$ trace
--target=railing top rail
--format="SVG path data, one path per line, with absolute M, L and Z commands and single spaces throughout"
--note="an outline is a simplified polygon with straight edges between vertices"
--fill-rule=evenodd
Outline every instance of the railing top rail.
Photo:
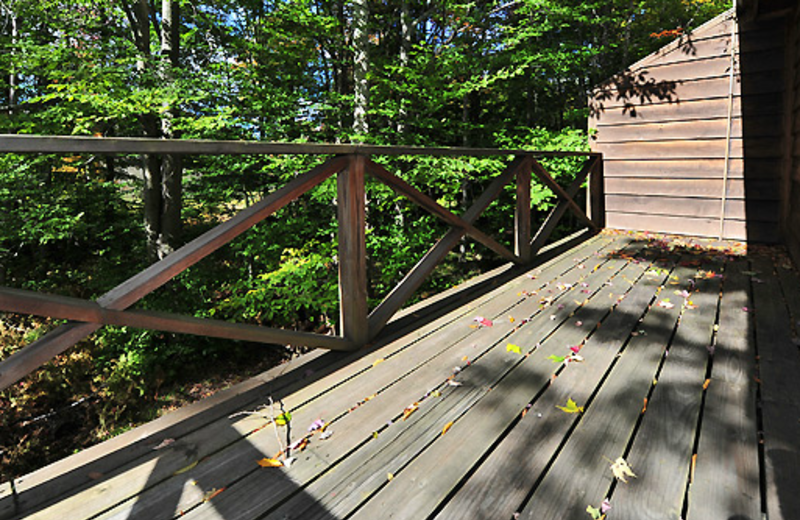
M 188 140 L 172 140 L 149 138 L 71 136 L 19 135 L 0 134 L 0 153 L 93 153 L 116 154 L 184 154 L 207 155 L 282 154 L 306 154 L 310 155 L 349 154 L 382 155 L 471 156 L 475 157 L 519 155 L 532 156 L 536 158 L 555 157 L 585 157 L 599 155 L 595 152 L 547 151 L 516 149 L 445 147 L 385 146 L 361 144 L 299 143 L 246 141 Z

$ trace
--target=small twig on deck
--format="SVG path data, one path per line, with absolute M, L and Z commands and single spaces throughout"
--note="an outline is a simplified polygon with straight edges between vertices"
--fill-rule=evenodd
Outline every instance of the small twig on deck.
M 261 405 L 257 410 L 242 411 L 229 415 L 229 419 L 231 419 L 242 416 L 248 416 L 255 415 L 268 420 L 273 426 L 277 441 L 280 448 L 280 452 L 286 462 L 288 458 L 287 450 L 281 441 L 274 413 L 274 409 L 275 403 L 270 395 L 268 405 Z M 286 422 L 287 430 L 287 445 L 290 445 L 290 438 L 289 421 Z M 286 416 L 282 401 L 279 401 L 280 408 L 282 416 Z M 261 412 L 262 409 L 267 410 L 267 413 Z

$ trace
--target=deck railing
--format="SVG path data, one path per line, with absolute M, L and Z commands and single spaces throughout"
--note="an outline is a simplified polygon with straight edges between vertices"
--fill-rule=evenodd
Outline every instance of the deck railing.
M 71 320 L 0 362 L 0 390 L 8 387 L 106 324 L 255 342 L 301 345 L 338 350 L 355 350 L 375 340 L 384 327 L 448 253 L 466 234 L 506 259 L 520 265 L 530 264 L 545 244 L 568 209 L 592 230 L 604 228 L 602 156 L 597 153 L 488 149 L 393 147 L 347 144 L 290 144 L 236 141 L 216 141 L 0 135 L 0 153 L 192 154 L 203 155 L 284 154 L 330 155 L 334 157 L 293 179 L 287 184 L 118 285 L 94 301 L 0 287 L 0 310 Z M 333 336 L 191 317 L 161 312 L 130 310 L 131 306 L 168 281 L 333 175 L 337 176 L 340 336 Z M 448 230 L 371 313 L 368 308 L 365 232 L 365 178 L 367 173 L 451 226 Z M 483 156 L 514 157 L 509 164 L 461 216 L 454 214 L 423 193 L 369 158 L 373 155 L 394 156 Z M 480 215 L 512 180 L 516 183 L 515 227 L 513 252 L 474 225 Z M 535 234 L 531 233 L 531 184 L 532 174 L 560 198 Z M 563 190 L 537 159 L 554 157 L 585 157 L 584 161 L 569 188 Z M 588 175 L 589 181 L 588 212 L 574 201 Z

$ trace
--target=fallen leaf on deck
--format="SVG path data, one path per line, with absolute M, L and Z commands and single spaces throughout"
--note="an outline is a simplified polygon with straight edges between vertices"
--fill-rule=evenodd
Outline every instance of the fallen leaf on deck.
M 419 403 L 416 402 L 406 407 L 403 413 L 403 419 L 404 421 L 419 408 Z
M 659 307 L 667 309 L 671 309 L 675 307 L 675 305 L 674 304 L 670 302 L 668 298 L 666 298 L 661 300 L 658 304 Z
M 555 363 L 562 363 L 566 360 L 566 356 L 562 356 L 552 355 L 547 358 L 548 359 Z
M 325 427 L 325 422 L 321 419 L 319 419 L 315 421 L 308 427 L 308 432 L 312 432 Z
M 514 323 L 515 321 L 515 319 L 511 316 L 509 316 L 509 321 L 510 323 Z
M 319 440 L 324 440 L 329 438 L 333 435 L 333 431 L 328 430 L 321 433 L 319 438 L 321 439 Z
M 612 507 L 608 498 L 605 498 L 602 503 L 600 509 L 601 513 L 606 514 Z
M 387 473 L 387 479 L 388 481 L 392 481 L 394 477 L 395 476 L 391 473 Z
M 274 458 L 263 458 L 259 460 L 258 459 L 257 464 L 261 467 L 267 468 L 268 467 L 280 467 L 284 465 L 281 461 Z
M 586 512 L 590 515 L 593 520 L 600 520 L 604 517 L 603 516 L 599 509 L 592 506 L 593 505 L 588 505 L 586 509 Z
M 706 390 L 709 386 L 711 381 L 710 379 L 706 379 L 703 385 L 703 389 Z
M 195 461 L 187 466 L 178 470 L 173 473 L 173 475 L 179 475 L 181 474 L 189 471 L 198 465 L 199 461 Z
M 521 347 L 517 345 L 509 343 L 508 345 L 507 343 L 507 352 L 513 352 L 521 355 L 522 354 Z
M 481 316 L 476 316 L 473 321 L 477 322 L 480 326 L 492 327 L 494 323 L 490 320 Z
M 296 461 L 296 458 L 294 457 L 290 457 L 284 460 L 283 463 L 283 465 L 288 468 Z
M 456 381 L 451 379 L 447 381 L 448 386 L 458 387 L 463 385 L 463 383 Z
M 443 428 L 442 431 L 442 435 L 446 434 L 453 425 L 454 423 L 453 421 L 449 421 Z
M 572 354 L 566 358 L 566 362 L 568 363 L 573 362 L 583 362 L 585 359 L 581 356 L 577 354 Z
M 374 361 L 372 365 L 374 367 L 381 363 L 385 361 L 385 359 L 383 358 L 379 358 Z
M 555 405 L 557 406 L 555 407 L 567 413 L 579 413 L 584 411 L 584 407 L 578 406 L 576 402 L 573 399 L 569 398 L 567 402 L 566 406 Z
M 155 450 L 159 450 L 164 448 L 167 447 L 175 442 L 175 440 L 171 438 L 166 438 L 168 439 L 165 439 L 159 444 L 152 449 Z
M 97 480 L 103 478 L 103 473 L 94 471 L 87 474 L 88 478 L 92 480 Z
M 582 348 L 582 345 L 575 345 L 577 346 L 572 346 L 568 348 L 572 351 L 572 352 L 576 354 L 579 353 Z
M 204 502 L 207 502 L 211 500 L 223 492 L 226 488 L 222 487 L 224 488 L 216 489 L 212 490 L 205 495 L 203 499 Z
M 308 437 L 304 437 L 296 441 L 289 446 L 289 449 L 292 450 L 303 451 L 307 446 L 309 442 Z
M 648 398 L 646 397 L 644 398 L 643 399 L 643 407 L 641 411 L 642 414 L 646 412 L 648 402 Z
M 631 477 L 636 478 L 636 476 L 633 472 L 631 468 L 625 460 L 620 456 L 610 467 L 615 477 L 625 483 L 629 482 L 625 477 Z
M 290 413 L 286 412 L 276 417 L 274 421 L 277 425 L 284 426 L 290 422 L 292 417 Z
M 742 307 L 742 311 L 746 312 L 747 313 L 752 312 L 752 309 L 748 307 Z

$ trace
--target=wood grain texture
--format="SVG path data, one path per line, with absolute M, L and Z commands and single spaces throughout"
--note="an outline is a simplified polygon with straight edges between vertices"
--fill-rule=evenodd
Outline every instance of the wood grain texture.
M 639 477 L 626 484 L 617 485 L 612 497 L 615 517 L 624 520 L 680 519 L 687 485 L 690 475 L 695 437 L 700 414 L 709 353 L 706 347 L 712 343 L 719 295 L 720 278 L 699 279 L 690 298 L 698 308 L 684 310 L 646 409 L 643 419 L 626 459 Z M 716 271 L 719 264 L 703 266 Z M 683 277 L 682 281 L 688 285 L 693 279 Z
M 568 421 L 554 406 L 564 404 L 569 397 L 580 403 L 585 403 L 631 333 L 638 325 L 641 309 L 647 306 L 661 283 L 666 281 L 664 277 L 646 276 L 637 283 L 603 323 L 601 329 L 590 337 L 580 353 L 588 360 L 582 364 L 572 364 L 554 380 L 548 389 L 533 405 L 509 434 L 491 453 L 451 499 L 436 518 L 441 519 L 473 518 L 478 519 L 511 518 L 534 485 L 574 421 Z M 640 266 L 642 274 L 651 264 L 643 262 Z M 633 270 L 627 275 L 635 277 Z
M 137 328 L 252 342 L 276 345 L 290 345 L 327 348 L 335 350 L 350 350 L 354 345 L 346 339 L 299 331 L 278 329 L 249 324 L 242 324 L 153 311 L 119 311 L 103 308 L 94 302 L 73 298 L 46 294 L 16 289 L 0 288 L 0 310 L 104 325 L 127 326 Z
M 607 285 L 567 320 L 580 320 L 586 324 L 561 327 L 555 335 L 546 339 L 545 332 L 523 326 L 517 334 L 510 336 L 507 341 L 529 349 L 540 338 L 540 345 L 531 356 L 525 358 L 494 386 L 490 392 L 456 422 L 446 435 L 442 436 L 410 464 L 358 511 L 353 518 L 423 518 L 430 514 L 453 490 L 462 476 L 481 458 L 482 453 L 497 440 L 531 400 L 546 385 L 557 366 L 545 358 L 550 355 L 564 353 L 564 346 L 578 344 L 598 321 L 603 319 L 609 310 L 608 293 L 618 289 Z M 506 359 L 511 355 L 503 348 L 505 340 L 497 353 Z M 414 500 L 402 499 L 413 494 Z M 479 371 L 482 358 L 475 365 Z M 560 311 L 555 321 L 562 319 Z
M 602 228 L 606 227 L 606 214 L 607 210 L 606 205 L 604 160 L 598 160 L 594 165 L 591 171 L 589 181 L 589 190 L 588 199 L 591 218 L 597 227 Z
M 338 252 L 339 276 L 340 334 L 357 347 L 363 347 L 369 340 L 367 292 L 368 281 L 367 276 L 365 235 L 366 229 L 366 203 L 365 180 L 366 158 L 360 155 L 351 156 L 347 169 L 339 173 L 337 178 Z
M 685 121 L 704 120 L 723 117 L 727 114 L 728 102 L 727 98 L 711 98 L 713 99 L 690 100 L 679 102 L 639 106 L 635 104 L 629 107 L 625 107 L 606 109 L 599 113 L 595 118 L 597 122 L 595 126 L 640 123 L 658 123 L 674 121 Z M 766 94 L 750 96 L 744 100 L 740 97 L 734 97 L 733 106 L 733 113 L 737 116 L 748 117 L 774 115 L 779 119 L 782 114 L 783 106 L 781 96 Z
M 693 479 L 689 490 L 687 520 L 727 520 L 734 517 L 743 520 L 758 520 L 761 516 L 756 406 L 755 357 L 752 324 L 748 315 L 741 309 L 753 307 L 749 293 L 750 278 L 742 273 L 749 268 L 745 259 L 737 259 L 726 264 L 719 320 L 719 329 L 714 347 L 712 372 L 703 410 L 703 417 L 697 451 L 697 460 Z
M 416 329 L 363 351 L 320 354 L 291 366 L 284 382 L 279 366 L 274 378 L 251 382 L 222 402 L 224 411 L 200 402 L 203 411 L 160 427 L 148 425 L 15 482 L 26 518 L 173 519 L 253 520 L 257 518 L 508 518 L 517 511 L 521 518 L 587 518 L 586 507 L 610 495 L 615 519 L 631 509 L 637 520 L 657 511 L 665 519 L 685 492 L 692 458 L 686 456 L 686 440 L 700 424 L 694 480 L 689 487 L 687 520 L 749 518 L 759 510 L 757 451 L 753 369 L 756 361 L 752 335 L 755 331 L 760 353 L 767 477 L 774 478 L 773 510 L 793 512 L 790 496 L 800 479 L 795 470 L 797 425 L 784 419 L 799 410 L 794 371 L 800 359 L 788 326 L 800 313 L 800 277 L 780 260 L 776 267 L 769 257 L 756 257 L 751 268 L 745 260 L 729 260 L 721 293 L 720 326 L 704 405 L 699 408 L 697 394 L 703 392 L 704 364 L 719 292 L 705 286 L 691 298 L 698 307 L 685 313 L 665 357 L 680 309 L 657 305 L 662 300 L 683 301 L 674 291 L 684 289 L 698 269 L 719 271 L 722 262 L 703 263 L 705 254 L 692 249 L 672 271 L 677 251 L 644 236 L 604 233 L 579 247 L 519 276 Z M 259 416 L 227 418 L 231 411 L 254 408 L 273 397 L 293 414 L 291 439 L 304 435 L 306 425 L 320 418 L 330 422 L 331 439 L 314 438 L 290 468 L 259 468 L 254 462 L 280 449 L 274 430 Z M 613 483 L 608 460 L 625 454 L 639 477 L 627 484 Z M 583 363 L 555 364 L 547 356 L 568 354 L 567 346 L 582 344 Z M 571 397 L 587 410 L 581 415 L 569 415 L 555 408 Z M 404 422 L 401 418 L 404 408 L 416 400 L 421 407 Z M 471 328 L 477 315 L 493 320 L 493 327 Z M 505 349 L 510 342 L 524 348 L 525 357 Z M 165 438 L 176 439 L 168 448 L 152 449 Z M 654 388 L 652 380 L 663 360 L 663 369 Z M 644 416 L 642 399 L 653 389 Z M 753 301 L 746 292 L 750 283 L 756 293 Z M 88 476 L 96 470 L 104 474 L 96 481 Z M 454 425 L 442 436 L 442 427 L 452 420 Z M 698 283 L 720 284 L 719 277 Z M 449 378 L 463 384 L 450 387 Z
M 687 179 L 721 179 L 725 164 L 724 159 L 691 159 L 633 160 L 604 160 L 604 174 L 605 178 L 620 177 Z M 773 159 L 748 159 L 747 164 L 748 179 L 753 181 L 762 180 L 778 179 L 780 171 L 780 161 Z M 729 179 L 742 179 L 744 175 L 744 160 L 735 159 L 730 161 L 729 170 Z
M 676 140 L 684 140 L 687 135 L 700 139 L 724 139 L 727 134 L 727 118 L 711 118 L 706 120 L 686 122 L 680 121 L 674 122 L 616 125 L 606 125 L 600 126 L 595 137 L 594 142 L 598 145 L 609 143 L 630 142 L 642 142 Z M 749 118 L 747 122 L 748 136 L 759 137 L 780 137 L 781 130 L 776 124 L 776 116 L 766 116 L 755 120 Z M 731 136 L 735 138 L 742 138 L 742 118 L 732 118 Z
M 605 178 L 605 190 L 607 194 L 636 196 L 640 195 L 655 196 L 697 198 L 721 198 L 723 185 L 722 179 L 685 179 L 677 180 L 654 178 L 610 178 Z M 751 180 L 729 179 L 727 187 L 727 197 L 733 199 L 764 200 L 777 202 L 779 199 L 777 182 L 770 180 Z
M 607 495 L 613 480 L 609 461 L 623 455 L 641 412 L 644 399 L 647 395 L 679 315 L 678 305 L 670 309 L 652 306 L 638 328 L 647 333 L 632 337 L 597 394 L 583 414 L 579 422 L 521 512 L 520 518 L 528 520 L 546 518 L 583 519 L 587 516 L 586 509 L 587 504 L 599 505 Z M 694 270 L 680 266 L 674 274 L 684 281 Z
M 14 492 L 10 482 L 5 482 L 0 485 L 0 519 L 5 520 L 10 518 L 16 514 L 16 508 Z
M 723 139 L 708 139 L 694 138 L 690 140 L 675 140 L 613 143 L 599 143 L 597 149 L 609 160 L 621 159 L 634 160 L 661 159 L 724 159 L 726 155 L 727 140 Z M 731 139 L 730 146 L 730 158 L 735 159 L 747 158 L 772 159 L 777 159 L 781 157 L 780 141 L 774 138 L 762 138 L 748 137 L 747 140 L 736 138 Z
M 299 455 L 301 463 L 291 472 L 296 483 L 316 477 L 329 468 L 325 461 L 336 461 L 373 437 L 373 431 L 384 429 L 388 420 L 395 421 L 404 408 L 428 389 L 434 388 L 452 374 L 452 364 L 459 362 L 464 355 L 475 356 L 477 346 L 488 348 L 505 335 L 513 325 L 501 326 L 501 322 L 490 328 L 474 329 L 467 326 L 471 319 L 472 314 L 458 326 L 449 328 L 412 348 L 406 349 L 340 385 L 319 404 L 327 409 L 322 417 L 336 419 L 330 427 L 344 437 L 315 446 Z M 284 486 L 282 477 L 255 471 L 207 505 L 203 505 L 191 514 L 192 518 L 224 518 L 228 520 L 238 518 L 248 511 L 264 514 L 289 495 L 297 493 L 296 485 Z M 500 299 L 491 300 L 492 306 L 472 311 L 496 319 L 499 312 L 522 312 L 511 310 L 516 302 L 526 304 L 534 313 L 538 307 L 537 301 L 520 298 L 515 291 L 503 291 Z M 319 416 L 320 408 L 312 404 L 296 412 L 300 424 Z M 568 255 L 551 264 L 553 271 L 544 270 L 542 275 L 548 277 L 574 264 Z M 351 407 L 354 399 L 372 394 L 376 396 L 350 412 L 339 417 L 331 411 L 341 411 Z M 259 490 L 272 488 L 276 492 L 268 497 L 260 496 Z M 577 269 L 571 269 L 566 273 L 567 279 L 581 276 Z M 325 482 L 333 478 L 334 486 L 340 472 L 336 470 Z M 275 436 L 266 431 L 262 436 L 266 441 Z M 366 463 L 367 458 L 356 458 L 357 465 Z M 544 282 L 535 282 L 538 287 Z
M 526 168 L 517 170 L 515 189 L 515 208 L 514 219 L 515 253 L 520 259 L 524 263 L 530 262 L 532 256 L 531 253 L 531 171 Z
M 787 419 L 800 417 L 800 395 L 793 389 L 800 369 L 800 354 L 797 347 L 792 341 L 790 330 L 786 325 L 790 317 L 786 304 L 781 295 L 780 285 L 774 274 L 774 266 L 770 258 L 762 256 L 753 256 L 751 262 L 752 269 L 760 273 L 760 279 L 765 283 L 755 283 L 752 288 L 753 296 L 756 344 L 758 349 L 761 386 L 764 441 L 767 515 L 770 520 L 793 519 L 800 508 L 800 495 L 791 483 L 800 479 L 800 449 L 796 441 L 800 436 L 800 421 Z
M 0 152 L 27 153 L 92 153 L 115 154 L 178 154 L 211 155 L 272 154 L 347 155 L 351 154 L 396 156 L 401 155 L 450 156 L 501 156 L 530 154 L 539 157 L 575 157 L 586 156 L 585 152 L 520 150 L 489 148 L 388 146 L 357 144 L 299 143 L 283 143 L 252 141 L 177 140 L 117 137 L 48 136 L 34 135 L 0 134 Z
M 616 212 L 681 216 L 696 218 L 720 218 L 720 204 L 719 199 L 707 198 L 667 197 L 659 197 L 628 195 L 609 195 L 606 199 L 607 212 Z M 759 201 L 747 202 L 742 199 L 728 199 L 726 203 L 725 214 L 726 219 L 732 220 L 769 222 L 776 223 L 777 219 L 774 202 L 770 201 Z
M 595 97 L 592 101 L 594 110 L 599 112 L 630 106 L 640 106 L 669 103 L 676 104 L 692 101 L 705 100 L 717 98 L 727 98 L 730 88 L 729 75 L 726 73 L 721 75 L 701 78 L 684 78 L 674 84 L 665 85 L 660 88 L 653 88 L 649 90 L 645 88 L 630 90 L 624 84 L 609 87 L 595 91 Z M 784 86 L 775 74 L 766 74 L 750 77 L 743 83 L 741 74 L 735 73 L 733 88 L 733 94 L 738 97 L 743 94 L 747 96 L 767 94 L 781 94 L 784 90 Z
M 709 237 L 715 237 L 719 235 L 719 219 L 692 218 L 680 216 L 662 215 L 651 215 L 627 213 L 608 213 L 607 215 L 607 224 L 609 228 L 633 230 L 646 230 L 655 232 L 674 233 L 692 236 Z M 726 239 L 759 242 L 776 243 L 780 237 L 778 227 L 775 223 L 763 222 L 749 222 L 733 220 L 725 220 L 723 235 Z
M 279 399 L 283 392 L 289 393 L 311 383 L 306 373 L 312 371 L 321 374 L 337 367 L 336 361 L 321 351 L 314 351 L 203 400 L 186 406 L 102 443 L 91 447 L 15 480 L 15 486 L 19 495 L 20 510 L 28 516 L 61 497 L 54 510 L 59 511 L 69 507 L 75 496 L 86 490 L 120 474 L 142 467 L 142 462 L 152 459 L 154 447 L 167 438 L 178 439 L 209 426 L 221 421 L 228 423 L 227 415 L 242 409 L 256 406 L 267 392 Z M 162 463 L 151 476 L 151 481 L 157 481 L 159 472 L 172 473 L 183 466 L 170 467 Z M 214 436 L 213 442 L 202 444 L 203 449 L 218 449 L 217 441 L 224 441 L 224 437 Z M 84 506 L 83 513 L 88 516 L 96 511 Z M 97 499 L 96 507 L 101 509 L 108 503 Z M 100 496 L 113 500 L 115 493 L 108 493 Z M 102 479 L 91 478 L 100 474 Z M 117 482 L 127 482 L 124 478 Z M 134 472 L 130 477 L 137 478 Z

